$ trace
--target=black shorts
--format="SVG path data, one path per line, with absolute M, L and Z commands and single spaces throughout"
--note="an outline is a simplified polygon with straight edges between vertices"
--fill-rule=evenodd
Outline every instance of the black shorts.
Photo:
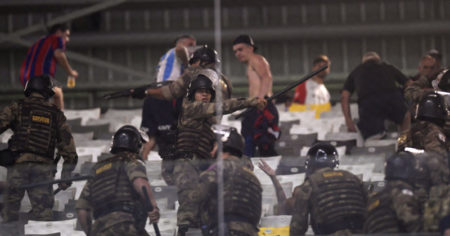
M 392 92 L 375 96 L 367 97 L 362 100 L 358 102 L 359 116 L 358 128 L 359 128 L 364 139 L 376 134 L 383 132 L 385 130 L 384 121 L 387 119 L 396 123 L 397 124 L 401 124 L 407 111 L 407 106 L 403 97 L 401 93 L 396 91 L 397 92 Z

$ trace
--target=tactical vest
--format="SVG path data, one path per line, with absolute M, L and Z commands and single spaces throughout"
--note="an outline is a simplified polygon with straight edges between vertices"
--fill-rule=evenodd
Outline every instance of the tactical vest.
M 90 201 L 93 207 L 94 218 L 97 218 L 115 211 L 120 211 L 135 214 L 138 209 L 139 197 L 135 191 L 131 182 L 130 182 L 124 167 L 126 162 L 131 161 L 126 157 L 118 156 L 114 156 L 96 164 L 94 167 L 94 176 L 90 183 L 91 190 Z
M 19 104 L 19 122 L 14 130 L 14 134 L 12 137 L 11 150 L 21 153 L 33 153 L 53 160 L 56 144 L 57 118 L 60 111 L 54 106 L 49 106 L 36 102 L 21 101 Z
M 342 171 L 335 171 L 331 170 L 323 172 L 317 172 L 313 174 L 308 178 L 312 187 L 312 194 L 311 198 L 312 204 L 312 227 L 315 233 L 320 234 L 330 234 L 339 230 L 348 229 L 354 231 L 362 230 L 364 219 L 366 205 L 365 204 L 365 196 L 361 189 L 360 183 L 355 176 L 348 172 Z
M 201 157 L 205 159 L 210 159 L 212 158 L 210 153 L 214 147 L 215 137 L 214 133 L 209 126 L 203 125 L 201 130 L 190 128 L 185 127 L 179 128 L 178 132 L 177 143 L 177 153 L 181 154 L 192 153 L 196 153 Z
M 364 233 L 390 233 L 405 232 L 400 229 L 400 224 L 397 219 L 396 214 L 392 206 L 392 199 L 391 194 L 392 188 L 388 185 L 381 191 L 377 193 L 369 199 L 368 206 L 368 213 L 366 218 L 366 222 L 364 226 Z
M 224 204 L 225 218 L 228 221 L 233 221 L 233 218 L 237 219 L 242 218 L 242 221 L 249 223 L 256 228 L 260 220 L 262 209 L 262 189 L 260 183 L 254 174 L 249 169 L 240 167 L 233 173 L 229 173 L 226 177 L 225 188 Z

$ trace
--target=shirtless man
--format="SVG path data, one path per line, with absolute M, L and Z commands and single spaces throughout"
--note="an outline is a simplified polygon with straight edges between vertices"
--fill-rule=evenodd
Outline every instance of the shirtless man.
M 269 156 L 278 155 L 274 149 L 274 141 L 279 137 L 278 126 L 278 112 L 273 104 L 268 104 L 264 112 L 253 110 L 246 114 L 242 122 L 242 128 L 241 132 L 245 139 L 245 147 L 244 154 L 250 157 L 254 156 L 256 147 L 257 145 L 260 156 Z M 254 43 L 253 39 L 248 35 L 239 35 L 233 42 L 233 50 L 235 55 L 238 60 L 246 65 L 247 69 L 247 74 L 249 82 L 249 97 L 256 97 L 263 98 L 266 96 L 272 96 L 272 86 L 273 80 L 269 64 L 265 58 L 262 55 L 255 53 L 257 48 Z M 258 120 L 263 120 L 262 124 L 254 124 Z M 262 117 L 263 116 L 267 119 L 257 119 Z
M 269 64 L 265 58 L 259 54 L 255 53 L 257 49 L 254 43 L 252 38 L 248 35 L 240 35 L 234 40 L 233 45 L 233 50 L 236 57 L 242 63 L 246 64 L 247 68 L 247 74 L 249 82 L 249 97 L 253 97 L 257 96 L 261 98 L 272 95 L 272 76 Z

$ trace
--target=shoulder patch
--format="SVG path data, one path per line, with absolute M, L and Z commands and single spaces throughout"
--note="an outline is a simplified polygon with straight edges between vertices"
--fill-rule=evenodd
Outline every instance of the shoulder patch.
M 412 191 L 407 189 L 404 189 L 400 192 L 405 195 L 412 196 L 414 195 Z
M 326 178 L 335 177 L 339 176 L 342 177 L 343 175 L 343 173 L 342 172 L 338 172 L 335 171 L 331 172 L 326 172 L 322 173 L 323 177 Z

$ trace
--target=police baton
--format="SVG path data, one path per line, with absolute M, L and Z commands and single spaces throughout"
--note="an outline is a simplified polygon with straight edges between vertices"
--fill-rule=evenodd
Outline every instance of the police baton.
M 324 66 L 315 71 L 312 72 L 306 75 L 299 80 L 294 82 L 290 84 L 286 87 L 280 91 L 270 97 L 266 98 L 267 102 L 271 102 L 272 100 L 277 98 L 286 93 L 290 90 L 294 88 L 300 84 L 313 77 L 319 73 L 323 71 L 328 68 L 328 65 L 324 65 Z M 236 116 L 235 119 L 238 119 L 244 116 L 252 110 L 252 108 L 248 108 L 248 109 Z
M 154 207 L 152 205 L 150 201 L 150 199 L 148 195 L 147 190 L 145 186 L 143 186 L 142 189 L 145 199 L 145 207 L 147 210 L 148 211 L 153 211 Z M 157 223 L 153 223 L 153 226 L 156 236 L 161 236 Z
M 150 84 L 134 88 L 127 89 L 103 95 L 102 98 L 107 100 L 119 98 L 123 97 L 127 97 L 135 95 L 139 96 L 135 98 L 145 98 L 145 92 L 147 89 L 154 88 L 159 88 L 169 84 L 173 82 L 171 81 L 164 81 L 160 82 L 154 82 Z

